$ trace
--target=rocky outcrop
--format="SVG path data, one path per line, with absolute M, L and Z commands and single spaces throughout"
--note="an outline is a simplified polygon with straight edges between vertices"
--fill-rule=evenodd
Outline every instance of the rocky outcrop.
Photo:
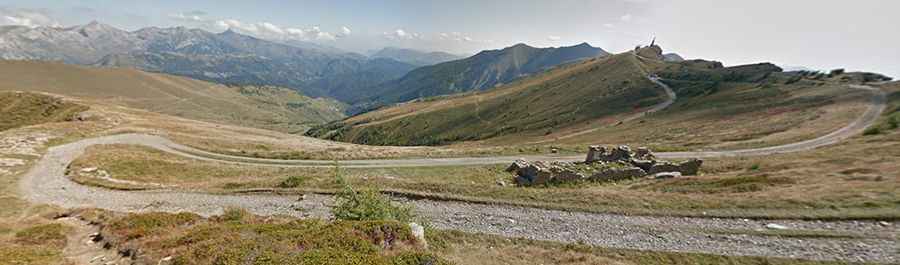
M 525 186 L 538 185 L 542 185 L 557 182 L 571 182 L 586 179 L 584 175 L 571 169 L 573 165 L 570 163 L 557 162 L 545 163 L 541 161 L 530 163 L 523 160 L 517 160 L 505 171 L 517 174 L 515 180 L 517 184 Z
M 652 178 L 675 178 L 683 176 L 697 175 L 703 160 L 693 159 L 680 163 L 658 160 L 651 150 L 645 147 L 640 147 L 633 151 L 630 147 L 624 145 L 613 148 L 609 148 L 602 146 L 590 146 L 584 162 L 573 163 L 559 162 L 550 162 L 517 160 L 505 170 L 516 175 L 515 179 L 517 184 L 522 186 L 543 185 L 553 183 L 560 183 L 586 180 L 602 182 L 607 181 L 615 181 L 645 177 Z

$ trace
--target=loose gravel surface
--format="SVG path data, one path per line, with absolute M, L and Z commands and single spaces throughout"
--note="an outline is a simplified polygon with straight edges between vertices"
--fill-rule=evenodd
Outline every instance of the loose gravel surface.
M 864 221 L 828 222 L 792 220 L 763 220 L 632 216 L 547 210 L 523 207 L 426 200 L 408 201 L 424 219 L 439 228 L 563 242 L 580 242 L 597 246 L 646 250 L 693 252 L 714 254 L 789 257 L 808 259 L 894 263 L 898 262 L 897 238 L 900 233 L 896 225 Z M 174 154 L 197 159 L 224 163 L 289 167 L 330 167 L 334 162 L 319 160 L 279 160 L 246 158 L 210 153 L 177 144 L 161 137 L 137 134 L 124 134 L 87 139 L 49 148 L 47 152 L 22 179 L 19 188 L 24 197 L 36 203 L 56 204 L 65 207 L 90 207 L 129 212 L 165 211 L 170 212 L 188 211 L 207 216 L 221 213 L 229 207 L 239 207 L 261 215 L 283 215 L 330 218 L 331 196 L 312 195 L 301 201 L 289 196 L 251 194 L 243 195 L 222 195 L 173 191 L 118 191 L 79 185 L 66 178 L 67 166 L 89 146 L 101 144 L 132 144 L 145 145 Z M 834 143 L 858 133 L 876 120 L 885 107 L 885 95 L 879 90 L 873 89 L 872 103 L 865 114 L 849 125 L 828 135 L 807 141 L 782 146 L 734 151 L 662 153 L 657 154 L 665 158 L 759 155 L 806 150 Z M 354 160 L 341 162 L 344 167 L 387 167 L 488 164 L 507 163 L 519 157 L 480 157 L 468 158 L 378 160 Z M 770 222 L 793 229 L 851 233 L 880 236 L 859 238 L 798 238 L 716 233 L 715 230 L 761 230 Z M 528 159 L 553 160 L 578 160 L 582 157 L 533 156 Z

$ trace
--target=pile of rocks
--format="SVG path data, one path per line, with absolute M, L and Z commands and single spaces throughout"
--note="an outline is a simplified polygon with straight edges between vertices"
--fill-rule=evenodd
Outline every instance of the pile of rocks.
M 529 162 L 522 160 L 517 160 L 505 170 L 516 175 L 516 183 L 523 186 L 540 185 L 551 183 L 562 183 L 582 180 L 599 181 L 612 181 L 644 177 L 661 178 L 669 178 L 694 175 L 698 173 L 703 160 L 693 159 L 680 163 L 658 160 L 650 150 L 643 147 L 633 151 L 627 146 L 621 146 L 609 149 L 602 146 L 590 146 L 585 161 L 576 163 L 566 162 L 547 162 L 539 161 Z

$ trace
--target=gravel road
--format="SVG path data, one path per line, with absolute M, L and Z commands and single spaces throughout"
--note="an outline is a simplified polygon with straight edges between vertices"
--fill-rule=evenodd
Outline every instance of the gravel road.
M 802 258 L 806 259 L 898 263 L 897 239 L 900 232 L 895 225 L 864 221 L 827 222 L 791 220 L 762 220 L 632 216 L 547 210 L 512 206 L 424 200 L 406 201 L 414 207 L 419 215 L 438 228 L 565 242 L 580 242 L 603 247 L 719 254 Z M 133 144 L 144 145 L 177 155 L 203 160 L 228 163 L 291 167 L 332 167 L 332 161 L 314 160 L 278 160 L 245 158 L 209 153 L 180 145 L 158 136 L 135 134 L 124 134 L 87 139 L 49 148 L 47 152 L 21 180 L 19 186 L 21 194 L 32 202 L 59 205 L 65 207 L 90 207 L 129 212 L 164 211 L 172 212 L 187 211 L 207 216 L 221 213 L 227 207 L 239 207 L 261 215 L 285 214 L 300 217 L 330 217 L 331 196 L 313 195 L 300 202 L 293 197 L 251 194 L 243 195 L 225 195 L 172 191 L 118 191 L 80 185 L 69 180 L 65 173 L 67 166 L 89 146 L 101 144 Z M 886 106 L 884 93 L 871 87 L 859 86 L 873 91 L 872 103 L 866 113 L 848 126 L 822 137 L 798 143 L 766 148 L 730 151 L 662 153 L 657 154 L 665 158 L 759 155 L 807 150 L 837 142 L 855 134 L 874 122 Z M 519 157 L 480 157 L 476 158 L 365 160 L 341 161 L 344 167 L 387 167 L 484 164 L 507 163 Z M 882 236 L 861 238 L 796 238 L 714 233 L 709 230 L 760 230 L 770 223 L 776 223 L 792 229 L 858 233 Z M 583 157 L 532 156 L 527 159 L 556 160 L 579 160 Z

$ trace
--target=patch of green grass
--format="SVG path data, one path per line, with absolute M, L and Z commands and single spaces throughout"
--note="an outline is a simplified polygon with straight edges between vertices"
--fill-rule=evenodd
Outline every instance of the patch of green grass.
M 200 216 L 190 213 L 169 214 L 165 213 L 149 213 L 147 214 L 131 215 L 117 220 L 110 223 L 108 227 L 116 234 L 120 235 L 127 240 L 139 238 L 143 237 L 149 234 L 157 233 L 171 229 L 179 226 L 186 225 L 195 222 L 200 219 Z
M 48 246 L 60 248 L 66 244 L 66 235 L 69 229 L 61 224 L 44 224 L 30 227 L 20 231 L 15 234 L 15 243 L 26 245 Z
M 299 187 L 305 183 L 309 178 L 308 177 L 298 176 L 291 176 L 279 183 L 278 187 L 283 188 L 295 188 Z

